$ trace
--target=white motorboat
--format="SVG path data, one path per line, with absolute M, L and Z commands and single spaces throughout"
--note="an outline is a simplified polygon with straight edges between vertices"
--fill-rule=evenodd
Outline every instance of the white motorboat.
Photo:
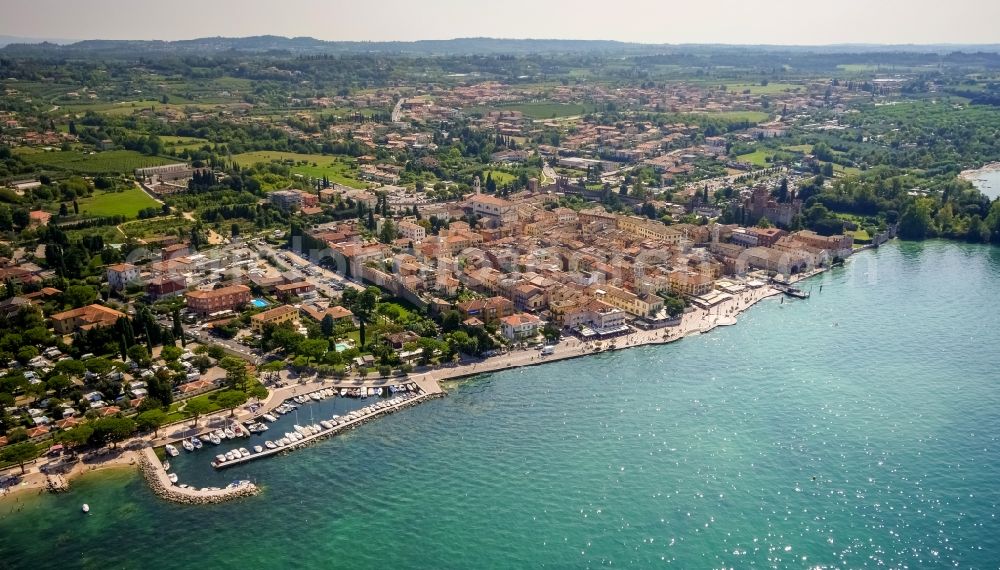
M 287 445 L 288 445 L 288 439 L 283 437 L 275 442 L 276 447 L 283 447 Z
M 178 477 L 176 473 L 169 473 L 168 478 L 172 484 L 176 484 L 178 480 Z
M 300 425 L 296 424 L 297 425 L 293 425 L 293 429 L 297 432 L 301 433 L 304 432 L 304 427 Z
M 256 453 L 260 453 L 262 452 L 264 448 L 263 447 L 259 445 L 255 445 L 254 447 L 253 445 L 253 451 Z
M 212 444 L 217 445 L 221 444 L 221 440 L 215 433 L 211 433 L 210 435 L 209 433 L 209 439 Z
M 227 439 L 234 439 L 236 436 L 235 432 L 231 429 L 227 427 L 223 431 L 224 434 Z
M 190 452 L 194 450 L 194 445 L 189 440 L 185 439 L 180 441 L 182 446 L 185 450 L 186 451 Z
M 239 448 L 239 453 L 240 453 L 242 457 L 249 457 L 250 453 L 248 449 L 246 448 Z
M 263 414 L 261 417 L 265 420 L 269 422 L 273 422 L 278 421 L 276 417 L 270 414 Z
M 229 450 L 225 455 L 226 459 L 230 461 L 234 460 L 238 457 L 238 453 L 234 450 Z
M 227 461 L 227 457 L 223 454 L 218 454 L 220 455 L 216 455 L 215 460 L 216 458 L 217 463 L 223 463 Z
M 227 437 L 223 431 L 224 430 L 218 429 L 211 433 L 213 435 L 221 441 L 222 440 L 226 439 Z
M 266 440 L 268 441 L 265 441 L 265 447 L 268 449 L 274 449 L 278 446 L 275 443 L 270 440 Z
M 81 509 L 84 514 L 89 513 L 90 509 L 89 505 L 85 503 L 86 504 L 83 504 Z
M 179 453 L 178 449 L 174 446 L 170 444 L 166 444 L 164 448 L 167 454 L 172 457 L 175 457 L 179 455 Z
M 203 443 L 201 439 L 197 437 L 192 437 L 191 441 L 195 449 L 200 449 L 203 447 Z
M 315 401 L 319 401 L 321 400 L 321 396 L 316 392 L 312 392 L 314 393 L 310 394 L 310 398 Z
M 322 427 L 327 430 L 332 429 L 333 426 L 329 421 L 325 420 L 321 420 L 320 423 L 321 427 Z
M 169 471 L 169 470 L 171 466 L 169 462 L 170 461 L 164 461 L 162 465 L 163 465 L 164 472 L 165 471 Z

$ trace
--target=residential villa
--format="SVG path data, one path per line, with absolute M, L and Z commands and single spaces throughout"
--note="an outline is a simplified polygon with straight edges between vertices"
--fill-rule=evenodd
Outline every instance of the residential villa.
M 124 313 L 99 304 L 92 304 L 85 307 L 78 308 L 52 315 L 51 320 L 54 331 L 59 334 L 70 334 L 77 330 L 88 330 L 95 327 L 112 326 L 121 318 L 126 316 Z
M 287 322 L 297 322 L 299 312 L 296 308 L 289 305 L 281 305 L 255 315 L 251 316 L 251 329 L 258 333 L 262 332 L 265 326 L 269 325 L 273 325 L 277 326 Z

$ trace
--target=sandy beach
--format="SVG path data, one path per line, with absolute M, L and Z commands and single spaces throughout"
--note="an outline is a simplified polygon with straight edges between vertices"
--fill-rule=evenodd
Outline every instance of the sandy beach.
M 1000 162 L 993 162 L 982 165 L 984 166 L 977 169 L 971 169 L 962 171 L 958 176 L 962 179 L 970 182 L 981 178 L 984 173 L 1000 170 Z
M 655 330 L 640 330 L 610 339 L 587 341 L 565 336 L 555 347 L 552 354 L 544 355 L 533 349 L 520 349 L 486 359 L 465 358 L 459 362 L 410 375 L 404 381 L 417 383 L 424 392 L 441 392 L 440 382 L 519 367 L 532 366 L 608 351 L 674 342 L 690 335 L 707 333 L 719 326 L 735 325 L 739 315 L 760 301 L 783 293 L 770 285 L 754 289 L 748 289 L 710 309 L 693 308 L 684 314 L 680 324 Z M 221 412 L 200 418 L 196 426 L 191 420 L 163 427 L 156 437 L 146 435 L 119 443 L 117 450 L 104 449 L 86 454 L 68 471 L 55 476 L 45 475 L 39 468 L 48 461 L 44 456 L 26 465 L 26 474 L 22 476 L 17 466 L 4 470 L 3 475 L 19 476 L 18 482 L 0 490 L 0 502 L 11 500 L 18 495 L 67 488 L 72 479 L 84 473 L 107 468 L 137 468 L 138 460 L 136 449 L 159 446 L 187 437 L 204 433 L 234 420 L 250 419 L 273 409 L 292 396 L 330 387 L 384 386 L 399 383 L 399 378 L 351 378 L 338 380 L 313 376 L 300 377 L 285 373 L 281 376 L 286 385 L 273 390 L 254 413 L 243 407 L 232 414 Z M 792 277 L 794 283 L 824 271 L 816 270 Z

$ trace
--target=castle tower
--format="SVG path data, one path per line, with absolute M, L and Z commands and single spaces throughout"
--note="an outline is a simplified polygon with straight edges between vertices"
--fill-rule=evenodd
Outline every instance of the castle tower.
M 473 183 L 474 193 L 477 195 L 481 194 L 481 182 L 479 176 L 477 175 L 474 179 L 474 185 Z

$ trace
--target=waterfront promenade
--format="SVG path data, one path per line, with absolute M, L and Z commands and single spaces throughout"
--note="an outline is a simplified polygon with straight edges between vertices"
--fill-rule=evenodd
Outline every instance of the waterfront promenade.
M 738 315 L 764 299 L 783 294 L 778 289 L 767 285 L 754 289 L 748 289 L 709 309 L 693 308 L 684 314 L 679 325 L 655 330 L 640 330 L 611 339 L 587 341 L 567 337 L 555 345 L 552 354 L 543 355 L 537 350 L 517 350 L 486 359 L 466 358 L 456 363 L 412 374 L 405 378 L 356 378 L 338 379 L 313 377 L 285 377 L 285 385 L 272 389 L 266 399 L 256 403 L 256 407 L 245 406 L 232 412 L 223 412 L 167 426 L 156 437 L 145 435 L 120 444 L 126 451 L 115 453 L 111 459 L 74 467 L 62 476 L 61 484 L 86 471 L 107 467 L 136 465 L 140 463 L 136 450 L 152 453 L 151 449 L 186 438 L 207 433 L 236 421 L 243 422 L 269 412 L 290 398 L 328 388 L 384 387 L 401 383 L 416 383 L 420 389 L 419 398 L 406 402 L 407 406 L 445 393 L 439 382 L 525 366 L 532 366 L 614 350 L 674 342 L 690 335 L 707 333 L 717 327 L 736 324 Z M 32 465 L 15 491 L 36 490 L 40 492 L 52 486 L 52 481 Z M 816 271 L 795 276 L 791 281 L 797 282 L 822 272 Z M 372 419 L 366 416 L 358 425 Z M 100 457 L 95 452 L 90 457 Z M 330 430 L 323 435 L 332 435 Z

